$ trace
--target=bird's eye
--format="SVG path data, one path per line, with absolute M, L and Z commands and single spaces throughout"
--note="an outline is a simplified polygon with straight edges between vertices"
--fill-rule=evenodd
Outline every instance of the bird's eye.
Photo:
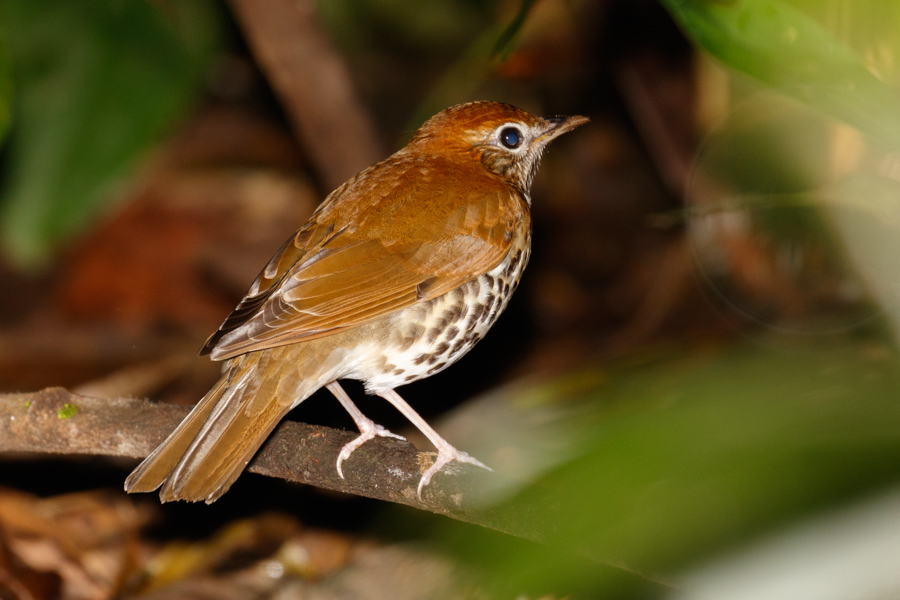
M 522 141 L 522 136 L 519 130 L 513 127 L 505 127 L 500 133 L 500 142 L 507 148 L 514 149 L 520 146 Z

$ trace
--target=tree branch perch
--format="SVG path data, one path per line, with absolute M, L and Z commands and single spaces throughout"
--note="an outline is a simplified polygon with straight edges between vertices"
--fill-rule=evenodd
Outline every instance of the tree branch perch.
M 379 437 L 365 443 L 343 465 L 346 480 L 338 477 L 335 464 L 340 448 L 355 437 L 356 433 L 294 422 L 281 422 L 247 468 L 251 472 L 346 493 L 403 504 L 526 538 L 539 539 L 544 536 L 531 528 L 547 520 L 524 518 L 522 511 L 492 510 L 485 508 L 486 490 L 494 489 L 498 475 L 470 465 L 452 463 L 443 469 L 425 489 L 422 502 L 415 494 L 420 475 L 434 460 L 435 453 L 420 453 L 408 442 Z M 0 394 L 0 453 L 24 452 L 68 455 L 78 454 L 143 458 L 162 442 L 189 412 L 190 407 L 156 403 L 141 399 L 101 399 L 73 394 L 62 388 L 48 388 L 39 392 L 23 394 Z

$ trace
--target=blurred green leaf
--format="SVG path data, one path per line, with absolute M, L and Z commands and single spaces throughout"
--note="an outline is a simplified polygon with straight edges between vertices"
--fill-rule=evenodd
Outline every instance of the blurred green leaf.
M 725 2 L 706 0 L 663 0 L 663 4 L 693 41 L 731 68 L 750 76 L 800 101 L 839 119 L 895 147 L 900 146 L 900 105 L 895 91 L 872 74 L 858 55 L 840 42 L 812 19 L 783 0 L 736 0 Z
M 492 58 L 500 58 L 500 60 L 506 60 L 513 47 L 512 41 L 522 28 L 530 10 L 536 0 L 521 0 L 519 9 L 512 21 L 504 30 L 498 39 L 494 47 L 492 54 Z
M 653 580 L 667 580 L 697 560 L 810 513 L 897 482 L 900 477 L 900 375 L 897 353 L 886 343 L 858 337 L 833 337 L 776 349 L 775 340 L 709 352 L 704 355 L 612 369 L 605 381 L 586 394 L 584 400 L 600 407 L 592 419 L 580 416 L 569 424 L 573 436 L 589 440 L 579 457 L 549 473 L 509 502 L 490 509 L 525 521 L 546 546 L 516 540 L 474 528 L 442 523 L 443 539 L 489 573 L 490 580 L 507 592 L 537 595 L 579 592 L 586 596 L 608 598 L 647 594 Z
M 0 32 L 0 145 L 5 138 L 9 128 L 12 112 L 12 83 L 9 58 L 5 45 L 1 29 Z
M 55 245 L 87 225 L 114 197 L 115 188 L 127 175 L 141 154 L 166 133 L 194 99 L 218 42 L 219 23 L 215 5 L 207 0 L 194 0 L 158 5 L 142 0 L 101 0 L 32 2 L 28 0 L 8 0 L 0 6 L 0 20 L 7 43 L 16 87 L 15 106 L 16 116 L 8 147 L 8 162 L 0 207 L 0 233 L 5 251 L 18 265 L 35 267 L 48 258 Z

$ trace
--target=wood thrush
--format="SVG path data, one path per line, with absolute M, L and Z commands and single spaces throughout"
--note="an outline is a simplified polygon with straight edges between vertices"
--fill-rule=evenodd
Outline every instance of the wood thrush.
M 474 102 L 445 109 L 422 125 L 405 148 L 356 175 L 329 195 L 304 227 L 288 240 L 265 267 L 242 300 L 200 351 L 225 362 L 222 377 L 172 434 L 129 475 L 124 486 L 128 492 L 150 492 L 161 486 L 161 500 L 213 501 L 227 491 L 279 421 L 293 408 L 322 386 L 328 387 L 354 419 L 362 434 L 342 449 L 337 459 L 337 471 L 354 449 L 375 436 L 396 436 L 363 416 L 336 380 L 360 379 L 368 393 L 383 396 L 427 436 L 438 449 L 438 458 L 419 480 L 418 495 L 436 472 L 453 460 L 485 466 L 447 443 L 394 389 L 438 372 L 458 360 L 482 338 L 506 306 L 529 259 L 531 234 L 530 189 L 543 150 L 552 139 L 587 122 L 582 116 L 541 119 L 512 106 L 490 102 Z

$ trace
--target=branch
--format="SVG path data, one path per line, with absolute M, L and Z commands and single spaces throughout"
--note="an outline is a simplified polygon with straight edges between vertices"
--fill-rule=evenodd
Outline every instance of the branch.
M 348 68 L 316 18 L 314 2 L 310 0 L 231 0 L 230 5 L 259 64 L 276 93 L 298 137 L 329 190 L 335 188 L 351 176 L 384 156 L 379 137 L 355 91 Z
M 365 443 L 343 465 L 346 480 L 338 477 L 335 462 L 341 447 L 355 437 L 356 433 L 300 423 L 284 421 L 279 425 L 247 468 L 251 472 L 337 491 L 407 505 L 526 538 L 539 539 L 544 536 L 532 527 L 551 527 L 545 516 L 540 519 L 526 518 L 527 506 L 514 511 L 485 509 L 489 492 L 497 486 L 499 476 L 470 465 L 452 463 L 439 472 L 423 492 L 424 502 L 417 499 L 416 490 L 421 473 L 433 463 L 435 453 L 420 453 L 408 442 L 379 437 Z M 25 452 L 55 454 L 81 454 L 141 458 L 150 453 L 185 417 L 191 407 L 162 404 L 140 399 L 101 399 L 73 394 L 62 388 L 49 388 L 39 392 L 26 394 L 0 394 L 0 453 Z

